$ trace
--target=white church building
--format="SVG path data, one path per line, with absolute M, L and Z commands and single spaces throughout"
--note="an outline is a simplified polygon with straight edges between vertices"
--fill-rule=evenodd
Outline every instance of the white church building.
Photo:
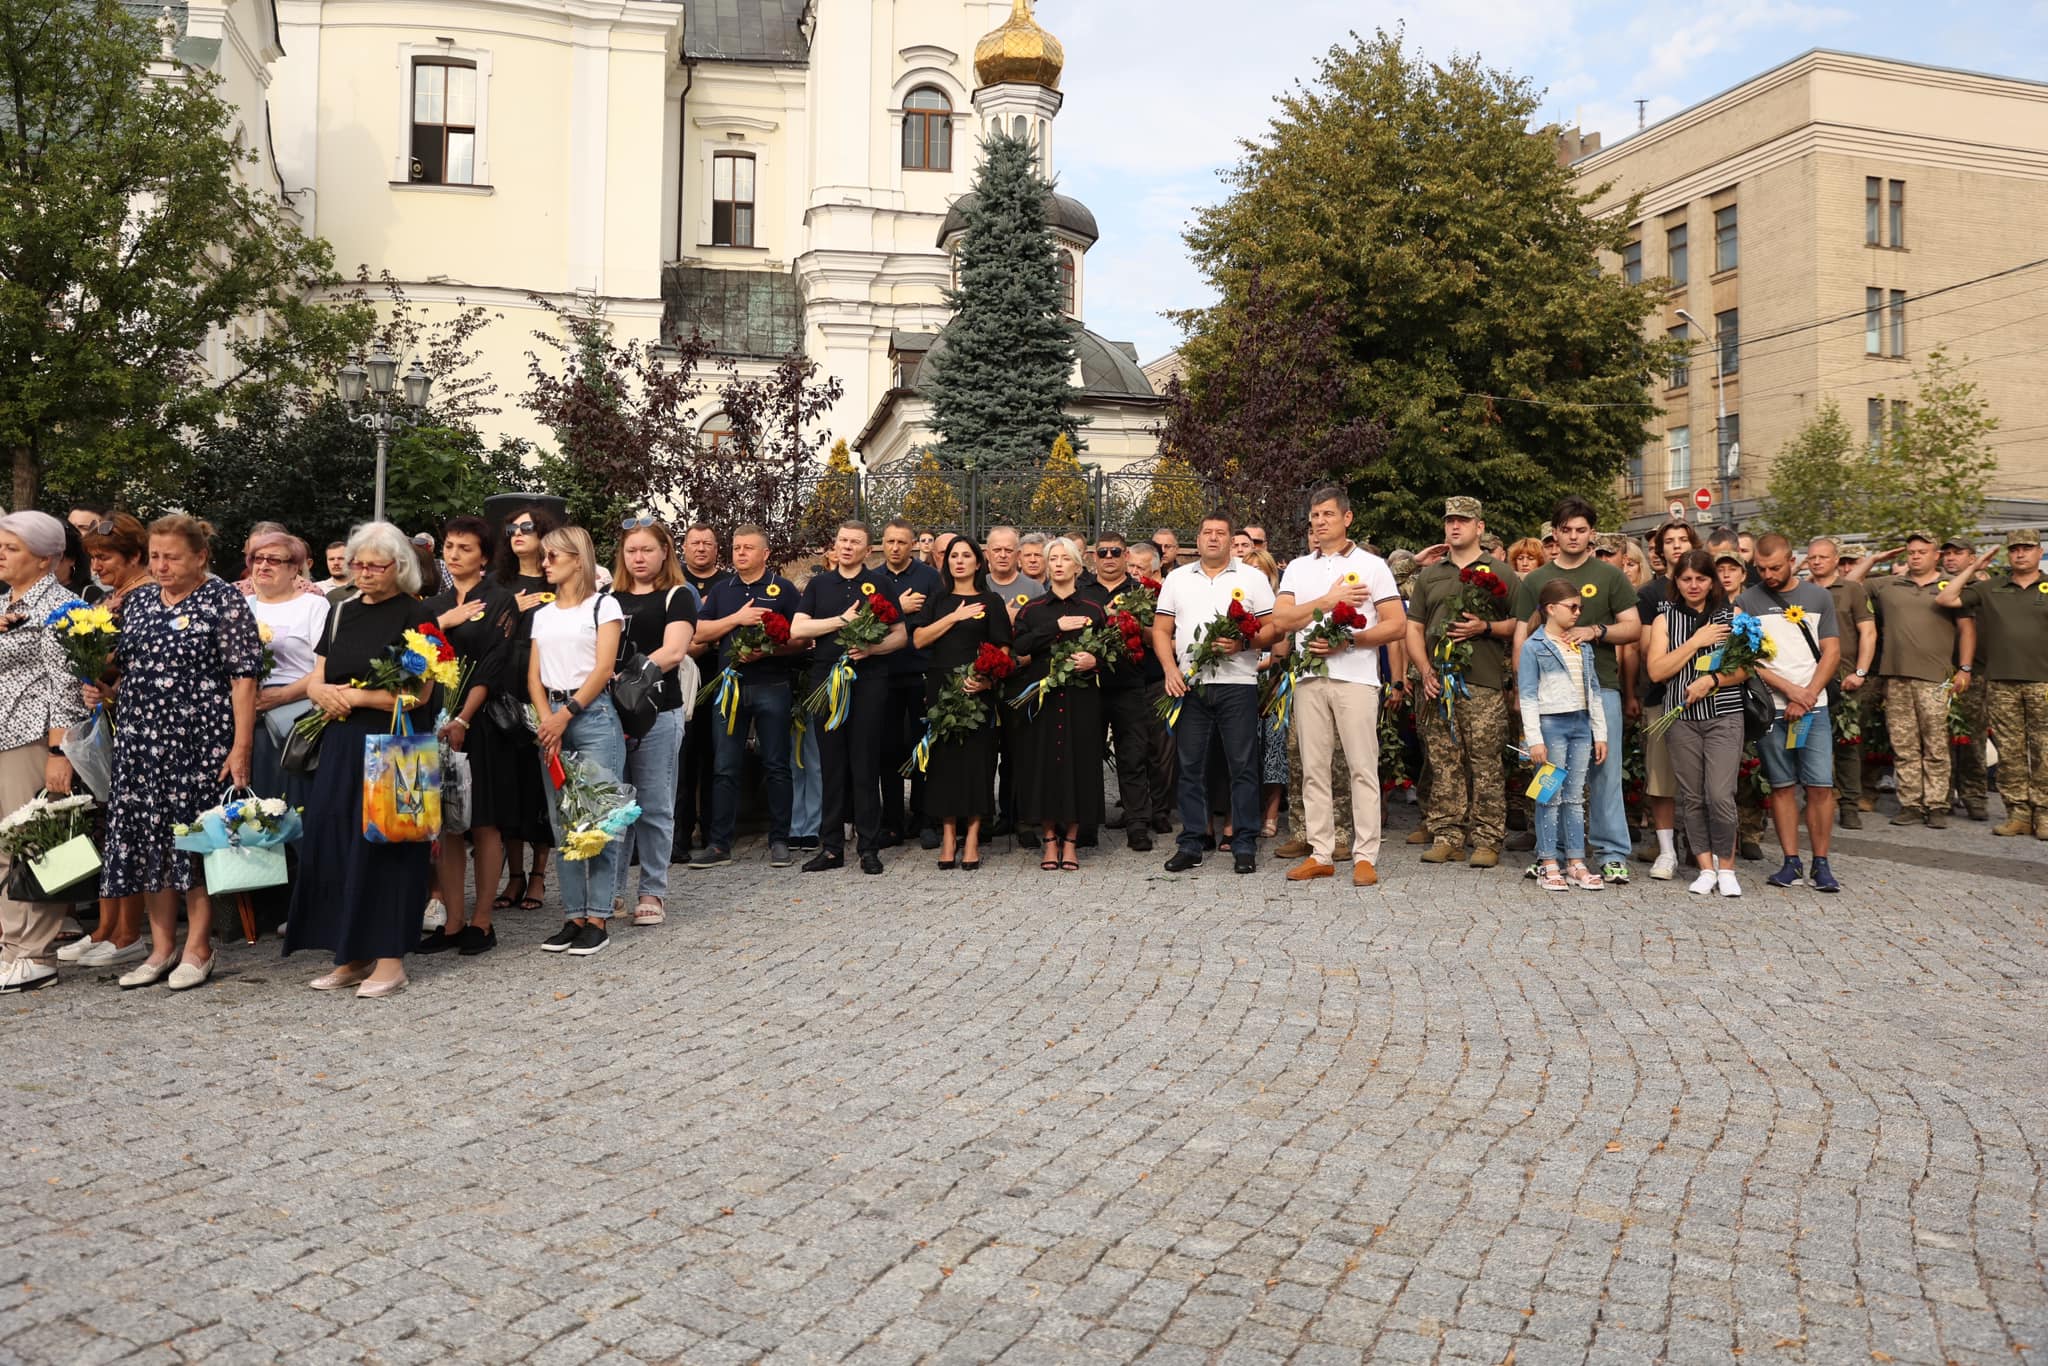
M 980 140 L 996 127 L 1027 134 L 1053 177 L 1064 51 L 1023 0 L 221 0 L 170 6 L 187 37 L 219 32 L 247 72 L 234 97 L 262 101 L 243 122 L 267 130 L 266 160 L 307 231 L 328 239 L 342 273 L 389 271 L 424 316 L 453 314 L 461 300 L 503 315 L 476 338 L 505 408 L 494 424 L 505 434 L 549 439 L 517 405 L 537 331 L 555 325 L 532 295 L 569 307 L 595 302 L 618 337 L 654 345 L 700 331 L 718 356 L 758 373 L 798 348 L 845 387 L 829 425 L 874 467 L 908 457 L 931 442 L 920 376 L 950 314 L 944 302 Z M 1081 325 L 1097 222 L 1084 205 L 1060 195 L 1052 213 L 1079 350 L 1076 378 L 1089 462 L 1112 468 L 1155 454 L 1160 402 L 1131 348 L 1091 334 Z M 715 446 L 722 421 L 707 412 L 705 430 Z

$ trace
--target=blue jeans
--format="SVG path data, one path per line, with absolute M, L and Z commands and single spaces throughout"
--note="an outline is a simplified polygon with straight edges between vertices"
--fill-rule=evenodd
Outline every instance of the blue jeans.
M 610 841 L 599 855 L 587 860 L 558 859 L 558 875 L 566 918 L 608 919 L 628 836 Z M 608 777 L 622 780 L 626 773 L 626 751 L 624 734 L 607 692 L 568 724 L 560 745 L 565 754 L 572 751 L 595 763 Z
M 1540 860 L 1583 859 L 1586 841 L 1585 798 L 1593 739 L 1590 715 L 1584 711 L 1541 715 L 1541 732 L 1549 763 L 1563 770 L 1565 780 L 1551 799 L 1536 806 L 1536 851 Z
M 1623 788 L 1622 702 L 1618 691 L 1601 688 L 1600 693 L 1609 741 L 1606 761 L 1591 768 L 1586 798 L 1586 815 L 1592 861 L 1599 864 L 1626 863 L 1631 847 Z
M 765 778 L 772 841 L 788 841 L 791 805 L 790 737 L 792 702 L 790 685 L 786 681 L 769 684 L 742 684 L 737 722 L 729 735 L 722 714 L 708 712 L 716 746 L 711 811 L 706 827 L 711 848 L 731 850 L 739 803 L 739 784 L 744 765 L 749 725 L 756 731 Z
M 686 724 L 686 712 L 680 708 L 659 713 L 646 735 L 627 744 L 626 776 L 636 789 L 643 814 L 622 840 L 615 896 L 623 898 L 629 891 L 632 854 L 637 850 L 640 868 L 639 895 L 665 899 L 674 834 L 678 768 Z
M 814 715 L 807 718 L 802 744 L 802 766 L 792 774 L 792 797 L 788 828 L 789 836 L 807 839 L 820 839 L 823 796 L 823 769 L 818 734 L 823 719 Z
M 1258 714 L 1258 687 L 1246 684 L 1211 684 L 1187 692 L 1174 733 L 1179 766 L 1180 851 L 1200 855 L 1209 820 L 1206 771 L 1212 735 L 1220 740 L 1229 781 L 1229 803 L 1233 853 L 1255 855 L 1260 824 L 1259 801 L 1263 739 Z

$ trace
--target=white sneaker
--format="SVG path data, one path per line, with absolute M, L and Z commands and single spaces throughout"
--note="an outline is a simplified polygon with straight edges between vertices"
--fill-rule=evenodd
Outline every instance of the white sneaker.
M 55 957 L 59 962 L 77 964 L 85 961 L 88 954 L 111 941 L 95 941 L 85 936 L 60 946 L 55 952 Z
M 23 958 L 11 962 L 0 968 L 0 994 L 11 994 L 35 989 L 53 983 L 57 978 L 57 969 Z
M 1674 880 L 1677 869 L 1675 853 L 1659 853 L 1650 872 L 1650 877 L 1655 880 Z
M 200 965 L 181 960 L 169 975 L 168 988 L 172 991 L 184 991 L 195 987 L 210 979 L 216 959 L 210 957 Z
M 1688 887 L 1688 893 L 1702 896 L 1711 894 L 1715 887 L 1717 879 L 1716 873 L 1711 870 L 1703 870 Z
M 1718 887 L 1720 895 L 1724 897 L 1739 897 L 1743 894 L 1734 872 L 1729 869 L 1722 869 L 1718 875 Z

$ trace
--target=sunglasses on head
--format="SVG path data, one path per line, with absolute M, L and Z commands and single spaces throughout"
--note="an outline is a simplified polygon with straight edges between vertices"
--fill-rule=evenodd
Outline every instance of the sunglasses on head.
M 647 515 L 624 518 L 619 524 L 621 530 L 628 531 L 651 528 L 657 525 L 657 518 Z
M 114 521 L 110 518 L 101 518 L 90 527 L 90 533 L 103 537 L 114 535 L 116 528 Z

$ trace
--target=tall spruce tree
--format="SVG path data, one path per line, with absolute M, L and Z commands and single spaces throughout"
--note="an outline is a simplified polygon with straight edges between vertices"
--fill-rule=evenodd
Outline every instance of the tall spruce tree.
M 932 424 L 943 440 L 937 454 L 947 466 L 988 470 L 1036 469 L 1062 433 L 1079 445 L 1079 422 L 1065 410 L 1076 392 L 1070 382 L 1075 363 L 1075 335 L 1064 313 L 1056 246 L 1046 220 L 1051 187 L 1041 176 L 1028 142 L 1002 134 L 985 142 L 960 249 L 960 287 L 946 296 L 955 313 L 931 359 Z

